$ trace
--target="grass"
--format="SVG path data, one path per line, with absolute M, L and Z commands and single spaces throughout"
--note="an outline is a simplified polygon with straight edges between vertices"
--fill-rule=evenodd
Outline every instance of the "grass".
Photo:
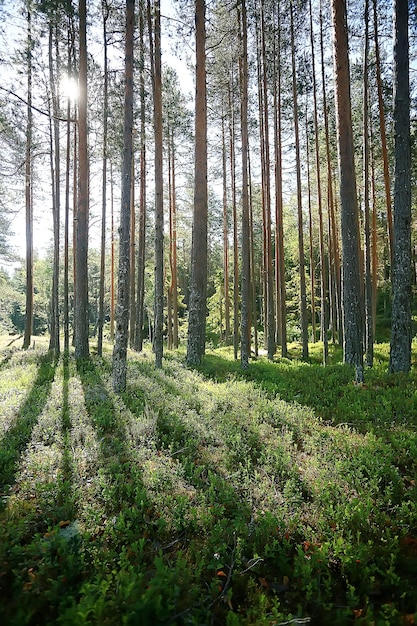
M 111 347 L 107 345 L 103 356 L 76 363 L 71 356 L 52 363 L 45 344 L 37 340 L 35 350 L 24 351 L 0 339 L 1 448 L 0 453 L 1 516 L 0 535 L 0 596 L 3 625 L 177 624 L 192 625 L 336 624 L 388 625 L 417 623 L 417 486 L 417 379 L 415 368 L 409 377 L 387 376 L 388 346 L 377 344 L 375 368 L 366 372 L 366 385 L 354 386 L 352 370 L 340 363 L 340 352 L 332 347 L 330 366 L 320 366 L 320 346 L 312 346 L 309 364 L 300 361 L 298 345 L 290 346 L 291 359 L 253 359 L 248 372 L 242 372 L 227 348 L 208 353 L 201 369 L 188 370 L 182 353 L 166 353 L 162 370 L 155 370 L 151 351 L 129 355 L 127 391 L 118 397 L 111 389 Z

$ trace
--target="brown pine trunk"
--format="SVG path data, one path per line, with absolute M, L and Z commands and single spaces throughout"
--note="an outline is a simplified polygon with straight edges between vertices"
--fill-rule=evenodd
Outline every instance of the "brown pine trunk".
M 195 109 L 195 169 L 193 234 L 191 278 L 191 287 L 189 305 L 189 320 L 187 350 L 187 364 L 196 365 L 200 364 L 205 350 L 206 309 L 207 279 L 207 134 L 206 87 L 206 71 L 205 44 L 206 40 L 205 19 L 205 0 L 195 0 L 196 52 L 196 86 Z
M 78 121 L 78 205 L 76 219 L 76 241 L 75 268 L 76 280 L 74 329 L 75 337 L 75 358 L 84 358 L 89 356 L 89 329 L 88 294 L 88 218 L 89 210 L 88 187 L 87 110 L 87 54 L 86 31 L 86 0 L 79 0 L 79 78 Z
M 346 22 L 346 7 L 345 0 L 332 0 L 334 49 L 335 93 L 337 129 L 339 156 L 341 216 L 343 259 L 342 271 L 343 275 L 344 346 L 344 361 L 355 366 L 356 383 L 362 383 L 364 378 L 363 367 L 363 303 L 361 298 L 360 245 L 356 186 L 351 108 L 348 45 Z

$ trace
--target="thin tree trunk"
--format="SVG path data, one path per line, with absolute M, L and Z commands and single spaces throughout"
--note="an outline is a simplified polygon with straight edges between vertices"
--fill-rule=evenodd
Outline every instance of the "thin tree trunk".
M 110 341 L 113 342 L 115 334 L 114 330 L 115 324 L 115 247 L 114 224 L 114 190 L 113 171 L 112 162 L 110 162 L 110 190 L 111 212 L 111 266 L 110 271 L 111 275 L 110 294 Z
M 173 346 L 176 350 L 179 344 L 178 313 L 178 279 L 177 256 L 177 221 L 176 198 L 176 179 L 175 156 L 175 149 L 173 131 L 171 139 L 172 143 L 171 164 L 171 175 L 172 197 L 172 279 L 171 289 L 172 293 L 172 313 L 173 335 Z
M 144 1 L 141 0 L 139 10 L 140 64 L 140 121 L 140 181 L 139 214 L 138 239 L 137 262 L 137 288 L 135 346 L 136 351 L 141 351 L 143 346 L 144 293 L 145 263 L 146 227 L 146 147 L 145 104 L 145 65 L 144 24 L 145 10 Z
M 403 0 L 395 0 L 394 5 L 394 128 L 395 150 L 394 191 L 393 258 L 392 287 L 392 319 L 389 369 L 390 373 L 399 372 L 408 373 L 411 367 L 412 319 L 411 315 L 412 275 L 411 234 L 411 166 L 410 141 L 410 98 L 409 75 L 408 3 Z
M 155 174 L 155 270 L 154 303 L 154 324 L 153 347 L 155 355 L 155 366 L 161 369 L 163 354 L 163 326 L 164 292 L 164 262 L 163 245 L 164 241 L 163 222 L 164 213 L 163 206 L 163 137 L 162 114 L 162 87 L 161 64 L 161 35 L 160 12 L 160 1 L 156 0 L 154 4 L 154 29 L 154 45 L 152 39 L 152 27 L 150 27 L 150 41 L 154 104 Z M 148 19 L 150 22 L 150 5 L 148 1 Z
M 333 273 L 334 293 L 334 298 L 336 302 L 337 314 L 337 323 L 338 341 L 341 346 L 343 343 L 343 333 L 341 283 L 341 273 L 339 243 L 339 238 L 336 225 L 335 210 L 335 204 L 333 190 L 333 182 L 330 143 L 330 140 L 326 87 L 323 32 L 323 25 L 321 1 L 319 14 L 320 26 L 321 75 L 322 81 L 323 112 L 325 131 L 326 154 L 327 172 L 328 202 L 328 208 L 331 227 L 329 231 L 329 254 L 331 261 L 330 267 Z
M 28 1 L 27 8 L 27 111 L 26 134 L 25 171 L 25 199 L 26 221 L 26 304 L 25 325 L 23 347 L 25 349 L 29 348 L 33 331 L 33 221 L 32 188 L 32 147 L 33 125 L 32 100 L 32 14 L 31 3 Z
M 225 345 L 228 345 L 230 340 L 230 308 L 229 285 L 229 253 L 228 230 L 228 218 L 227 195 L 227 167 L 226 148 L 225 125 L 225 114 L 222 109 L 222 169 L 223 191 L 223 269 L 224 275 L 223 280 L 223 284 L 225 303 L 225 332 L 224 341 Z
M 377 208 L 376 191 L 375 170 L 374 161 L 373 142 L 372 117 L 370 117 L 370 134 L 371 156 L 371 177 L 372 199 L 372 224 L 371 229 L 372 237 L 371 235 L 372 243 L 371 242 L 372 250 L 372 266 L 371 270 L 372 278 L 372 309 L 373 331 L 373 335 L 375 338 L 376 326 L 377 298 L 378 262 L 377 251 Z
M 109 7 L 106 0 L 103 0 L 102 6 L 103 20 L 104 72 L 103 116 L 103 136 L 102 159 L 102 212 L 101 235 L 100 272 L 99 297 L 98 332 L 97 355 L 102 356 L 104 317 L 104 302 L 105 280 L 105 258 L 106 236 L 107 187 L 107 146 L 108 124 L 108 61 L 107 38 L 107 21 L 109 17 Z
M 300 315 L 302 346 L 302 355 L 304 359 L 308 359 L 308 329 L 307 306 L 305 269 L 304 248 L 303 225 L 301 178 L 300 151 L 299 134 L 298 109 L 297 88 L 297 82 L 295 60 L 294 26 L 293 21 L 293 5 L 291 0 L 290 6 L 291 44 L 292 74 L 292 85 L 293 105 L 296 155 L 297 200 L 298 228 L 299 266 L 300 288 Z
M 374 340 L 373 335 L 372 284 L 371 261 L 371 235 L 370 212 L 369 181 L 369 161 L 370 157 L 369 142 L 369 112 L 368 108 L 369 96 L 369 81 L 368 77 L 369 67 L 369 0 L 365 0 L 364 14 L 365 30 L 363 73 L 363 188 L 364 221 L 365 241 L 365 341 L 366 363 L 368 367 L 373 367 L 373 344 Z
M 230 142 L 230 166 L 231 178 L 232 200 L 233 234 L 233 289 L 234 321 L 233 331 L 234 341 L 234 357 L 236 361 L 238 357 L 239 333 L 239 272 L 238 249 L 238 233 L 237 212 L 236 189 L 235 145 L 235 119 L 232 98 L 232 91 L 229 84 L 229 98 L 230 120 L 229 132 Z
M 281 345 L 281 354 L 284 359 L 287 355 L 287 338 L 286 305 L 285 265 L 284 248 L 283 215 L 282 184 L 282 139 L 281 116 L 281 31 L 280 14 L 278 8 L 277 15 L 278 22 L 277 27 L 277 47 L 274 64 L 274 140 L 275 162 L 275 192 L 276 254 L 276 301 L 277 311 L 276 315 L 277 323 L 277 337 L 278 341 Z
M 69 203 L 70 187 L 70 166 L 71 144 L 71 125 L 70 121 L 71 107 L 70 98 L 68 98 L 67 105 L 67 132 L 66 155 L 65 191 L 65 205 L 64 228 L 64 276 L 63 280 L 64 292 L 63 311 L 64 333 L 64 350 L 67 355 L 69 352 L 69 217 L 70 207 Z M 69 74 L 71 65 L 70 62 L 70 51 L 69 53 L 68 74 Z
M 316 343 L 316 319 L 315 296 L 315 272 L 314 253 L 313 230 L 312 208 L 311 195 L 310 159 L 308 129 L 308 118 L 307 114 L 308 110 L 308 106 L 306 104 L 306 153 L 307 175 L 308 199 L 309 230 L 309 246 L 310 268 L 310 279 L 311 301 L 312 332 L 312 342 Z
M 195 0 L 196 47 L 196 87 L 195 110 L 195 170 L 193 234 L 191 280 L 191 288 L 189 306 L 189 317 L 187 351 L 187 361 L 189 365 L 200 365 L 205 349 L 206 311 L 207 281 L 207 136 L 206 83 L 205 43 L 206 39 L 205 20 L 205 0 Z
M 51 301 L 51 330 L 49 348 L 59 355 L 60 349 L 59 286 L 60 242 L 60 159 L 59 114 L 59 107 L 57 77 L 59 70 L 59 61 L 57 36 L 55 34 L 55 49 L 56 73 L 54 69 L 53 54 L 53 46 L 54 40 L 52 23 L 50 24 L 49 31 L 49 75 L 53 122 L 51 125 L 51 131 L 53 146 L 53 150 L 51 144 L 51 161 L 53 224 L 53 236 L 54 244 Z
M 243 369 L 248 369 L 250 353 L 250 328 L 249 324 L 250 314 L 250 239 L 249 225 L 250 220 L 249 209 L 248 151 L 249 144 L 248 135 L 248 60 L 247 27 L 246 0 L 241 0 L 240 36 L 241 40 L 240 75 L 241 113 L 242 170 L 242 247 L 241 300 L 241 364 Z
M 130 231 L 131 209 L 131 188 L 133 148 L 133 72 L 134 62 L 133 58 L 134 40 L 134 18 L 135 0 L 126 0 L 125 71 L 124 116 L 123 147 L 123 157 L 122 172 L 119 250 L 118 291 L 116 314 L 116 328 L 115 343 L 113 353 L 113 388 L 117 393 L 126 390 L 129 310 L 130 284 Z
M 311 0 L 310 1 L 310 39 L 312 59 L 312 71 L 314 118 L 315 152 L 316 177 L 317 187 L 317 200 L 319 224 L 319 238 L 321 299 L 321 337 L 323 344 L 323 364 L 327 366 L 328 360 L 328 342 L 327 331 L 328 327 L 327 312 L 327 272 L 324 239 L 324 231 L 323 210 L 321 180 L 319 142 L 318 112 L 317 109 L 317 95 L 315 71 L 314 37 Z
M 75 269 L 76 279 L 74 333 L 75 331 L 75 358 L 84 358 L 89 356 L 89 322 L 88 299 L 88 215 L 89 211 L 88 190 L 87 109 L 87 54 L 86 31 L 86 0 L 79 0 L 79 80 L 78 119 L 78 206 L 76 218 L 76 240 Z
M 381 73 L 381 66 L 379 44 L 377 6 L 377 0 L 373 0 L 374 35 L 375 49 L 375 63 L 378 98 L 379 117 L 380 123 L 380 135 L 383 163 L 384 181 L 387 216 L 387 222 L 391 268 L 393 261 L 393 224 L 390 181 L 389 166 L 386 132 L 384 106 Z
M 254 235 L 253 220 L 252 182 L 251 172 L 250 151 L 248 153 L 249 194 L 249 217 L 250 247 L 250 265 L 251 287 L 251 326 L 253 326 L 254 340 L 254 353 L 257 358 L 259 353 L 257 326 L 258 322 L 256 294 L 255 265 Z
M 135 299 L 136 279 L 135 273 L 136 257 L 136 244 L 135 240 L 136 236 L 136 222 L 135 199 L 135 168 L 134 145 L 132 145 L 132 157 L 131 190 L 131 201 L 130 199 L 131 215 L 130 254 L 130 312 L 129 316 L 130 320 L 129 333 L 129 346 L 133 349 L 135 342 L 136 316 L 136 303 Z
M 261 145 L 262 176 L 264 228 L 264 262 L 266 295 L 265 302 L 266 342 L 268 358 L 272 360 L 276 351 L 275 338 L 274 284 L 273 275 L 272 254 L 271 217 L 271 192 L 270 169 L 269 124 L 269 115 L 267 81 L 267 66 L 265 36 L 265 24 L 263 6 L 263 0 L 260 2 L 261 20 L 259 38 L 258 65 L 259 63 L 258 82 L 260 111 Z

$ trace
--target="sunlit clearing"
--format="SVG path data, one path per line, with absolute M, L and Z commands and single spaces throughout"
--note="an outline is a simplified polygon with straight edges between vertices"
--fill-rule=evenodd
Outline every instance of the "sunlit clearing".
M 78 85 L 77 81 L 73 76 L 63 75 L 60 81 L 60 91 L 63 96 L 73 100 L 77 99 L 78 95 Z

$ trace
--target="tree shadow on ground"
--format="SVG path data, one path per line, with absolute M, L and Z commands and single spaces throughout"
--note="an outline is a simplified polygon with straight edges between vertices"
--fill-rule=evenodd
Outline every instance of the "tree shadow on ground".
M 54 360 L 53 354 L 49 353 L 41 357 L 38 373 L 31 390 L 19 411 L 13 424 L 7 431 L 4 436 L 1 443 L 0 460 L 0 488 L 4 493 L 6 486 L 14 484 L 15 479 L 16 465 L 22 451 L 30 439 L 34 427 L 46 404 L 55 375 L 56 367 Z
M 77 371 L 83 387 L 85 405 L 98 439 L 100 447 L 100 465 L 104 474 L 105 487 L 103 489 L 104 504 L 108 515 L 116 513 L 129 506 L 137 505 L 144 500 L 143 487 L 140 477 L 140 471 L 133 457 L 131 448 L 127 439 L 126 428 L 101 377 L 99 369 L 90 358 L 77 361 Z

